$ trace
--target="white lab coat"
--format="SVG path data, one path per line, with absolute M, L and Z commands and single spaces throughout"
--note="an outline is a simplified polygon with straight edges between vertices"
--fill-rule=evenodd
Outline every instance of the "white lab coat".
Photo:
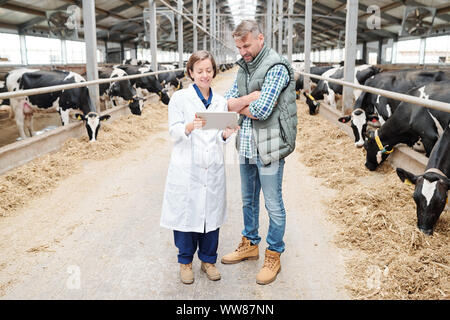
M 160 222 L 161 226 L 178 231 L 189 232 L 209 232 L 217 229 L 224 223 L 226 212 L 226 183 L 223 148 L 225 142 L 222 137 L 222 130 L 210 130 L 194 129 L 187 137 L 185 133 L 185 125 L 194 120 L 196 112 L 206 111 L 228 111 L 226 99 L 213 91 L 213 97 L 210 105 L 207 110 L 191 84 L 188 88 L 174 92 L 169 103 L 169 132 L 174 143 L 167 175 Z

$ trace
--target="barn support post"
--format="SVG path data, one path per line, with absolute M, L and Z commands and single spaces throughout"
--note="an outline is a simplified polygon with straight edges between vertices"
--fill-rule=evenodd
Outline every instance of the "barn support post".
M 66 41 L 65 39 L 61 39 L 61 59 L 62 64 L 66 64 L 68 63 L 67 58 L 67 50 Z
M 124 44 L 121 40 L 120 45 L 120 63 L 122 63 L 125 58 L 125 51 Z
M 106 37 L 104 41 L 105 50 L 105 54 L 104 59 L 105 63 L 108 63 L 109 62 L 108 53 L 108 43 L 106 39 Z
M 382 51 L 383 45 L 383 41 L 381 38 L 378 42 L 377 60 L 377 64 L 381 64 L 382 63 L 382 59 L 383 49 Z
M 365 41 L 363 41 L 362 46 L 362 59 L 366 64 L 368 63 L 367 56 L 367 42 Z
M 357 34 L 358 12 L 358 0 L 347 0 L 346 26 L 345 43 L 344 77 L 344 80 L 352 83 L 355 75 L 355 66 L 356 48 Z M 352 110 L 353 100 L 353 88 L 347 86 L 343 88 L 343 113 L 346 114 Z
M 19 35 L 20 43 L 21 61 L 22 65 L 28 65 L 27 53 L 27 49 L 26 44 L 25 35 L 21 34 Z
M 98 70 L 96 49 L 97 49 L 96 29 L 95 10 L 95 2 L 92 0 L 83 0 L 82 3 L 83 18 L 84 30 L 84 37 L 86 45 L 86 75 L 88 81 L 98 79 Z M 100 112 L 99 89 L 99 85 L 92 85 L 88 87 L 91 100 L 93 106 L 95 106 L 98 113 Z
M 183 48 L 183 19 L 182 15 L 178 14 L 177 16 L 178 26 L 178 31 L 177 29 L 178 35 L 178 46 L 179 64 L 178 68 L 183 68 L 184 64 L 184 60 L 183 53 L 184 53 Z M 177 0 L 177 8 L 179 12 L 183 12 L 183 0 Z
M 218 46 L 218 42 L 216 38 L 218 36 L 217 31 L 217 4 L 216 0 L 214 0 L 213 3 L 213 31 L 212 33 L 214 37 L 213 39 L 214 49 L 214 56 L 217 56 Z
M 205 29 L 207 28 L 206 23 L 207 23 L 206 20 L 207 8 L 206 10 L 207 5 L 207 1 L 205 0 L 203 0 L 202 3 L 203 17 L 202 15 L 203 22 L 203 26 Z M 207 35 L 208 34 L 204 33 L 203 38 L 203 50 L 207 50 Z
M 293 33 L 292 29 L 293 29 L 291 14 L 292 16 L 293 12 L 294 0 L 289 0 L 288 5 L 288 14 L 289 12 L 288 20 L 288 30 L 287 49 L 287 54 L 288 60 L 291 64 L 292 62 L 292 61 L 293 41 L 292 39 L 293 35 Z
M 150 41 L 151 57 L 151 64 L 153 71 L 158 71 L 157 52 L 157 42 L 156 21 L 156 2 L 153 0 L 149 0 L 149 16 L 150 24 L 149 37 Z
M 193 0 L 193 22 L 194 20 L 193 29 L 193 52 L 196 52 L 198 49 L 198 39 L 197 28 L 196 24 L 198 23 L 198 11 L 197 0 Z
M 273 24 L 272 24 L 274 29 L 276 27 L 276 23 L 277 5 L 277 0 L 273 0 L 273 14 L 272 18 Z M 276 44 L 277 39 L 274 32 L 272 40 L 272 47 L 275 51 L 277 47 Z
M 221 12 L 219 12 L 219 8 L 216 6 L 215 10 L 217 18 L 216 19 L 216 31 L 215 35 L 220 39 L 221 39 L 221 19 L 220 15 L 217 15 Z M 222 63 L 221 60 L 221 45 L 218 41 L 217 43 L 216 54 L 217 61 L 220 65 Z
M 279 20 L 278 23 L 278 52 L 281 56 L 282 52 L 283 42 L 283 0 L 278 0 L 278 6 L 279 4 L 278 13 Z
M 422 65 L 425 63 L 425 59 L 426 43 L 426 39 L 427 38 L 423 37 L 421 39 L 420 37 L 420 42 L 419 59 L 419 64 Z
M 267 0 L 266 2 L 267 6 L 266 23 L 265 42 L 268 47 L 272 47 L 272 9 L 273 5 L 272 1 L 274 0 Z
M 312 23 L 312 0 L 305 0 L 305 16 L 304 51 L 304 70 L 306 73 L 310 73 L 311 55 L 311 45 Z M 310 77 L 304 76 L 304 85 L 303 89 L 308 93 L 310 92 Z
M 216 14 L 215 13 L 215 0 L 210 0 L 210 42 L 211 50 L 210 48 L 211 53 L 215 56 L 216 45 L 214 35 L 215 37 L 215 22 L 216 24 L 215 18 Z

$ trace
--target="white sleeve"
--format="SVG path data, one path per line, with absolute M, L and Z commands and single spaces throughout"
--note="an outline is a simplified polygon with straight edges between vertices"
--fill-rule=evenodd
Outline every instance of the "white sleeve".
M 179 95 L 173 95 L 169 102 L 168 109 L 168 117 L 169 131 L 170 135 L 174 142 L 185 141 L 190 141 L 190 135 L 186 135 L 185 130 L 186 122 L 184 116 L 183 107 L 180 100 L 176 98 Z

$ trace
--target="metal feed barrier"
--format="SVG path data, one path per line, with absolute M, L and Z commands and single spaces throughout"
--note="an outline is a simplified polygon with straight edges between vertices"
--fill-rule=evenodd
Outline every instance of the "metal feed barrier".
M 423 106 L 446 112 L 450 112 L 450 104 L 434 100 L 420 98 L 413 96 L 375 88 L 336 79 L 328 78 L 304 72 L 297 72 L 306 77 L 310 77 L 335 83 L 375 94 L 376 94 L 401 101 L 408 102 L 416 105 Z M 417 152 L 406 146 L 398 146 L 389 158 L 389 162 L 395 167 L 400 166 L 416 174 L 422 174 L 429 160 L 424 154 Z M 347 124 L 343 124 L 337 121 L 338 118 L 344 114 L 345 108 L 341 113 L 336 109 L 331 108 L 325 104 L 319 108 L 319 112 L 328 120 L 344 131 L 351 137 L 353 137 L 353 131 Z
M 84 125 L 80 122 L 75 122 L 68 125 L 59 127 L 37 136 L 35 136 L 0 147 L 0 174 L 29 162 L 35 158 L 57 150 L 64 144 L 67 139 L 82 136 L 85 132 Z M 0 94 L 0 99 L 14 98 L 24 96 L 28 96 L 87 86 L 132 79 L 158 74 L 184 70 L 184 67 L 179 69 L 159 71 L 127 76 L 119 78 L 115 78 L 101 79 L 70 84 L 46 87 L 3 93 Z M 110 114 L 112 119 L 120 117 L 129 114 L 129 110 L 127 105 L 106 110 L 102 114 Z
M 427 107 L 441 111 L 450 113 L 450 104 L 439 101 L 429 99 L 425 99 L 409 95 L 371 87 L 353 83 L 341 80 L 331 78 L 327 78 L 320 76 L 308 73 L 302 72 L 297 72 L 301 75 L 335 83 L 343 86 L 347 86 L 364 91 L 375 94 L 383 96 L 397 100 L 414 104 Z
M 32 89 L 24 90 L 13 92 L 0 93 L 0 100 L 4 99 L 41 94 L 70 89 L 88 86 L 102 84 L 111 82 L 127 80 L 134 79 L 147 76 L 179 71 L 184 71 L 184 68 L 177 68 L 179 69 L 158 71 L 120 77 L 94 80 L 76 83 L 45 87 Z

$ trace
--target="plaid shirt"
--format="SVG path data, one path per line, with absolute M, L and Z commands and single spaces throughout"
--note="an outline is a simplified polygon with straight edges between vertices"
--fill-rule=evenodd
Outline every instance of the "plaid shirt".
M 290 78 L 289 73 L 286 67 L 282 65 L 276 65 L 268 71 L 262 86 L 260 98 L 250 103 L 249 108 L 250 113 L 259 120 L 266 120 L 271 114 L 274 106 L 283 88 L 289 84 Z M 244 119 L 241 128 L 239 137 L 240 141 L 240 145 L 239 154 L 247 158 L 254 158 L 257 154 L 257 150 L 255 140 L 252 134 L 252 119 L 244 115 Z M 239 96 L 237 85 L 237 81 L 235 80 L 231 88 L 225 93 L 225 99 L 238 98 Z

